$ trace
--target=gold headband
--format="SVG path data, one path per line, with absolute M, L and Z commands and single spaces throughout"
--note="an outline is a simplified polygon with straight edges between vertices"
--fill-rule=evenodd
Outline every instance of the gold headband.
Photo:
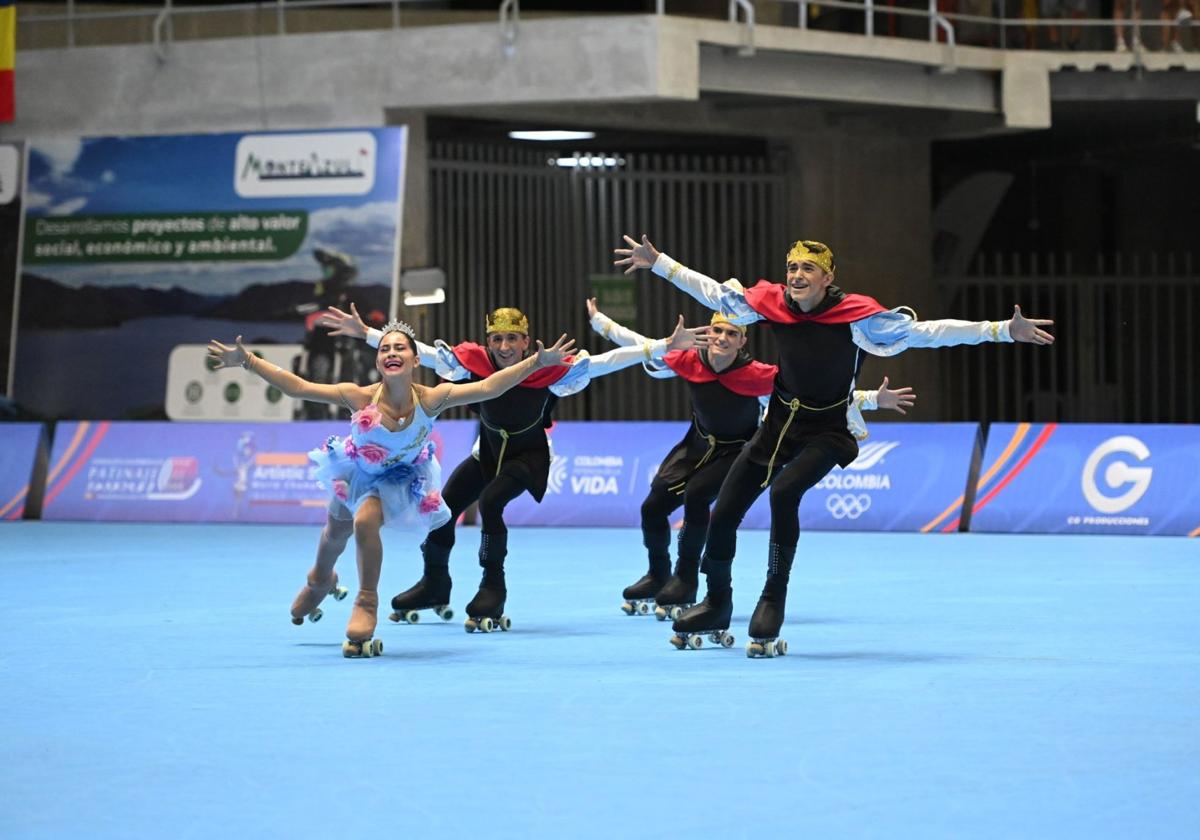
M 529 336 L 529 322 L 527 316 L 517 309 L 513 308 L 501 308 L 492 313 L 485 316 L 485 325 L 487 334 L 506 332 L 518 333 Z
M 735 329 L 736 329 L 744 335 L 746 331 L 745 326 L 733 323 L 725 316 L 719 312 L 714 312 L 710 321 L 710 326 L 714 326 L 718 324 L 725 324 Z
M 818 241 L 806 240 L 801 240 L 793 243 L 787 255 L 787 262 L 799 262 L 808 261 L 820 267 L 827 273 L 833 273 L 834 269 L 833 253 L 826 245 Z

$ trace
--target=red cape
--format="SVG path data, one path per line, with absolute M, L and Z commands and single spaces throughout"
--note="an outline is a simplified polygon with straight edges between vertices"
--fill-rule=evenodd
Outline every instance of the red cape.
M 483 379 L 498 372 L 486 347 L 469 342 L 463 342 L 453 347 L 452 351 L 460 363 L 473 374 Z M 574 360 L 573 355 L 564 358 L 564 364 L 538 370 L 519 383 L 518 387 L 532 388 L 536 389 L 548 387 L 563 378 L 569 370 L 569 364 Z
M 727 389 L 742 396 L 757 397 L 771 394 L 773 390 L 773 382 L 778 369 L 774 366 L 755 361 L 717 374 L 704 364 L 696 350 L 670 351 L 664 357 L 665 364 L 678 375 L 688 381 L 698 383 L 717 381 Z
M 795 311 L 787 305 L 785 285 L 761 280 L 745 292 L 745 299 L 753 309 L 768 320 L 779 323 L 795 323 L 812 322 L 826 324 L 839 324 L 855 322 L 887 310 L 874 299 L 868 296 L 847 293 L 839 303 L 816 315 L 808 315 Z

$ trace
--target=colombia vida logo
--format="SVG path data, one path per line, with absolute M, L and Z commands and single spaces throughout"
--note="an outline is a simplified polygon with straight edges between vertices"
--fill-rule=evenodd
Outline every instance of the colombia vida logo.
M 369 131 L 298 134 L 245 135 L 238 141 L 235 158 L 234 186 L 238 196 L 251 198 L 293 196 L 366 195 L 374 186 L 377 149 L 376 138 Z
M 1108 458 L 1115 455 L 1131 456 L 1139 462 L 1145 461 L 1151 455 L 1148 448 L 1140 439 L 1122 434 L 1102 442 L 1087 458 L 1081 476 L 1081 490 L 1088 504 L 1100 513 L 1113 514 L 1127 510 L 1139 501 L 1147 491 L 1151 482 L 1153 469 L 1148 466 L 1133 466 L 1124 458 Z M 1103 483 L 1108 492 L 1102 490 L 1097 481 L 1097 474 L 1105 460 L 1109 459 L 1102 473 Z M 1127 487 L 1124 491 L 1114 495 L 1107 494 Z

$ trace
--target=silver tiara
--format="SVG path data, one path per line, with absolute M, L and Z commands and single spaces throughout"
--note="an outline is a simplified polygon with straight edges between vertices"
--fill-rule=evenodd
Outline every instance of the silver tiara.
M 385 324 L 382 330 L 382 335 L 386 335 L 391 332 L 398 331 L 404 333 L 412 340 L 416 341 L 415 331 L 408 323 L 394 319 Z

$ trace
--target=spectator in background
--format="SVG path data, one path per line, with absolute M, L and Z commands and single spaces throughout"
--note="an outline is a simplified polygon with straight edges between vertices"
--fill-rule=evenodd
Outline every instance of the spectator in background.
M 1042 19 L 1063 19 L 1067 18 L 1081 20 L 1086 16 L 1086 0 L 1040 0 L 1040 11 Z M 1082 28 L 1079 24 L 1069 27 L 1065 27 L 1065 39 L 1060 37 L 1059 26 L 1050 26 L 1046 28 L 1048 44 L 1051 49 L 1064 49 L 1073 50 L 1078 49 L 1082 33 Z
M 1180 40 L 1181 25 L 1190 25 L 1195 13 L 1195 5 L 1194 0 L 1163 0 L 1161 11 L 1161 20 L 1166 21 L 1174 21 L 1175 25 L 1162 27 L 1162 45 L 1164 51 L 1180 53 L 1185 51 Z
M 1132 34 L 1132 46 L 1135 51 L 1139 51 L 1143 49 L 1136 21 L 1141 21 L 1141 0 L 1115 0 L 1114 5 L 1113 19 L 1117 24 L 1115 31 L 1115 50 L 1120 53 L 1129 51 L 1124 35 L 1124 27 L 1120 24 L 1124 20 L 1129 19 L 1129 12 L 1127 5 L 1132 2 L 1132 20 L 1135 24 L 1131 26 Z

